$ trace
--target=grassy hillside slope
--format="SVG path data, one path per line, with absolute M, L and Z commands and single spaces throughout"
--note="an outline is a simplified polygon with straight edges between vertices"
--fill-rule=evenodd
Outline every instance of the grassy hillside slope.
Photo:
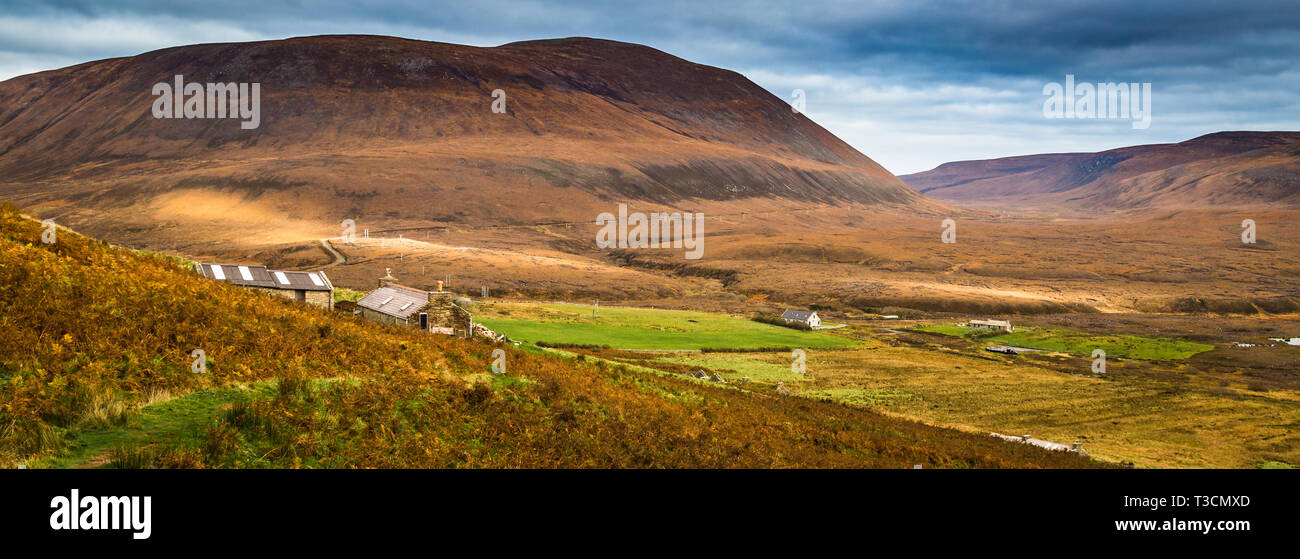
M 635 369 L 510 350 L 506 375 L 494 376 L 487 371 L 493 345 L 399 330 L 206 281 L 163 256 L 139 254 L 60 229 L 56 244 L 41 243 L 41 226 L 6 203 L 0 207 L 0 433 L 0 466 L 231 467 L 912 467 L 1084 467 L 1096 465 L 1078 457 L 891 418 L 830 402 L 750 393 Z M 193 349 L 207 352 L 207 372 L 191 372 Z

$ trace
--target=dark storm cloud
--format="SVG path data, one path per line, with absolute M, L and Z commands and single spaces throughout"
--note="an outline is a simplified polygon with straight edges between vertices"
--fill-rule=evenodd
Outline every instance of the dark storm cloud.
M 919 170 L 947 160 L 1044 151 L 1103 149 L 1123 145 L 1179 140 L 1218 130 L 1240 128 L 1300 128 L 1300 9 L 1294 1 L 1018 2 L 689 1 L 649 2 L 512 1 L 440 3 L 410 1 L 358 2 L 288 2 L 236 0 L 199 3 L 55 0 L 11 3 L 0 9 L 0 77 L 193 42 L 237 41 L 329 33 L 373 33 L 488 46 L 516 40 L 585 35 L 647 44 L 691 60 L 736 69 L 785 99 L 794 88 L 807 91 L 810 116 L 898 173 Z M 1153 128 L 1136 132 L 1123 122 L 1062 122 L 1042 118 L 1042 84 L 1062 80 L 1067 72 L 1087 81 L 1151 82 L 1156 93 Z

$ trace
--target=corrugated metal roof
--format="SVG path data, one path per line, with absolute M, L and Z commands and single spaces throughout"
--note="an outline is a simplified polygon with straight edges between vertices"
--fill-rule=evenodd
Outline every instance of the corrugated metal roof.
M 429 300 L 428 292 L 400 286 L 388 285 L 372 291 L 357 302 L 358 306 L 403 319 L 407 318 L 421 309 Z
M 275 274 L 279 283 L 281 288 L 288 289 L 315 291 L 327 291 L 331 289 L 325 282 L 320 281 L 322 272 L 309 273 L 307 272 L 283 271 L 276 271 Z M 313 282 L 312 275 L 317 275 L 317 280 Z M 280 275 L 283 275 L 284 281 L 280 281 Z
M 806 311 L 789 309 L 784 311 L 783 315 L 780 317 L 784 320 L 807 321 L 813 316 L 814 312 L 812 311 Z
M 200 272 L 205 278 L 242 286 L 275 287 L 270 271 L 264 266 L 248 266 L 208 263 L 199 263 L 198 267 Z
M 276 289 L 319 291 L 332 291 L 332 285 L 323 272 L 303 272 L 270 270 L 264 266 L 252 265 L 236 265 L 209 263 L 199 263 L 198 270 L 206 278 L 242 286 L 252 286 Z

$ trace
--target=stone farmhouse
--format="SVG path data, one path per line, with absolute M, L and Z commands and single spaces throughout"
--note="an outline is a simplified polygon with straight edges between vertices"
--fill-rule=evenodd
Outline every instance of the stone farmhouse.
M 454 302 L 455 294 L 443 290 L 443 283 L 439 281 L 437 291 L 430 292 L 397 284 L 390 272 L 379 280 L 379 286 L 358 301 L 356 313 L 366 319 L 389 324 L 397 324 L 430 332 L 469 338 L 473 333 L 472 318 L 469 311 Z

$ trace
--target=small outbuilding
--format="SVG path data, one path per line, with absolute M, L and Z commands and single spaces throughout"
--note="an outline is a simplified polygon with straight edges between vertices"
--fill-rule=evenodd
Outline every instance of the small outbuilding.
M 303 302 L 331 310 L 334 303 L 333 291 L 334 287 L 325 272 L 307 272 L 280 270 L 272 270 L 260 265 L 237 265 L 210 263 L 199 263 L 194 267 L 198 273 L 207 279 L 220 281 L 252 290 Z

